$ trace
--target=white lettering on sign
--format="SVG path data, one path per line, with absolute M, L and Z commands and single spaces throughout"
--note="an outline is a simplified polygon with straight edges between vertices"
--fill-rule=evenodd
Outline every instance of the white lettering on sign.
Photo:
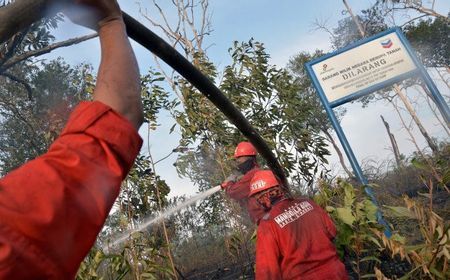
M 298 219 L 308 212 L 314 209 L 312 205 L 307 201 L 302 201 L 304 202 L 297 203 L 293 205 L 286 209 L 285 210 L 285 211 L 274 218 L 275 222 L 279 225 L 280 228 L 282 228 L 289 224 Z
M 408 53 L 405 47 L 400 40 L 397 33 L 393 32 L 331 57 L 319 63 L 312 65 L 312 68 L 329 102 L 335 101 L 360 91 L 416 69 L 415 65 Z

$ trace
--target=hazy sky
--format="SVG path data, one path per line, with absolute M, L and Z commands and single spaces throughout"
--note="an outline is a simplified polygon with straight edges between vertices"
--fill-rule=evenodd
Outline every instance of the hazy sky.
M 322 0 L 310 1 L 288 0 L 210 0 L 211 21 L 213 30 L 203 46 L 209 46 L 207 53 L 211 60 L 221 69 L 230 62 L 228 50 L 233 41 L 247 41 L 251 38 L 264 43 L 267 51 L 271 56 L 271 63 L 281 67 L 285 66 L 290 57 L 301 51 L 312 51 L 316 49 L 330 51 L 330 42 L 328 34 L 322 31 L 315 30 L 314 21 L 326 22 L 329 27 L 333 28 L 337 26 L 337 21 L 345 17 L 342 12 L 345 8 L 340 0 Z M 348 110 L 341 124 L 359 161 L 375 160 L 379 161 L 393 158 L 388 137 L 380 118 L 380 113 L 388 120 L 399 144 L 401 153 L 408 155 L 414 150 L 414 146 L 407 138 L 406 132 L 401 129 L 401 124 L 392 107 L 385 102 L 379 101 L 364 109 L 357 103 L 343 105 Z M 100 51 L 97 38 L 88 42 L 55 51 L 45 57 L 50 58 L 61 56 L 71 64 L 86 62 L 92 63 L 94 67 L 98 67 Z M 176 133 L 169 135 L 169 130 L 173 123 L 166 112 L 159 118 L 163 125 L 157 132 L 150 134 L 149 146 L 155 160 L 162 158 L 177 146 L 178 140 Z M 172 165 L 175 159 L 174 155 L 158 165 L 156 171 L 173 188 L 169 196 L 191 194 L 197 190 L 190 181 L 179 179 Z M 430 112 L 427 105 L 423 103 L 416 92 L 412 91 L 407 93 L 417 101 L 418 112 L 432 136 L 442 139 L 447 137 Z M 60 26 L 54 33 L 59 40 L 91 33 L 86 29 L 67 23 Z M 133 42 L 141 72 L 146 73 L 150 66 L 155 67 L 153 57 L 148 51 Z M 139 14 L 137 1 L 120 1 L 122 9 L 149 27 L 148 21 Z M 347 0 L 355 13 L 370 6 L 375 1 L 361 0 Z M 450 9 L 449 1 L 436 0 L 436 11 L 446 15 Z M 156 14 L 150 0 L 139 1 L 153 18 Z M 339 169 L 337 158 L 334 154 L 329 158 L 332 165 Z M 450 95 L 449 89 L 440 83 L 439 87 L 443 95 Z M 172 1 L 164 0 L 159 2 L 163 8 Z M 421 147 L 425 147 L 424 138 L 418 137 Z M 176 17 L 176 13 L 172 12 L 168 14 L 169 19 Z M 145 129 L 141 129 L 141 135 L 147 139 Z M 147 150 L 147 140 L 142 149 Z

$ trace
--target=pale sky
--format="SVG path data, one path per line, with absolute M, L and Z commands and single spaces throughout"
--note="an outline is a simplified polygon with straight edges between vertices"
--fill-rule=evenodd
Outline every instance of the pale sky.
M 314 20 L 326 21 L 329 27 L 337 27 L 337 21 L 345 17 L 341 12 L 345 8 L 341 0 L 322 0 L 310 1 L 288 0 L 210 0 L 211 21 L 213 31 L 203 46 L 210 46 L 207 51 L 209 57 L 220 70 L 231 61 L 227 51 L 234 40 L 247 41 L 251 38 L 264 43 L 271 58 L 270 62 L 280 67 L 284 67 L 290 58 L 301 51 L 312 51 L 319 49 L 330 51 L 330 42 L 328 34 L 322 31 L 314 30 Z M 359 103 L 343 105 L 347 110 L 341 124 L 359 162 L 370 160 L 382 161 L 393 158 L 388 137 L 380 118 L 380 113 L 388 120 L 399 145 L 401 153 L 408 155 L 414 150 L 414 146 L 407 138 L 406 132 L 401 129 L 401 124 L 392 107 L 381 100 L 362 109 Z M 98 68 L 100 50 L 97 38 L 75 46 L 57 50 L 45 57 L 49 58 L 62 57 L 71 64 L 87 62 Z M 162 158 L 178 145 L 177 133 L 168 134 L 173 122 L 167 112 L 160 116 L 161 128 L 150 136 L 150 149 L 155 160 Z M 169 185 L 172 189 L 169 196 L 180 195 L 191 195 L 197 191 L 193 184 L 187 180 L 179 178 L 173 165 L 176 156 L 174 155 L 157 165 L 157 172 Z M 448 138 L 447 134 L 438 126 L 427 105 L 418 98 L 418 113 L 431 135 L 440 139 Z M 54 33 L 58 40 L 87 34 L 91 31 L 68 23 L 60 26 Z M 142 74 L 147 72 L 150 66 L 156 67 L 151 53 L 132 42 Z M 149 24 L 139 13 L 136 1 L 119 1 L 123 9 L 149 28 Z M 347 0 L 355 13 L 370 6 L 376 0 Z M 447 14 L 450 9 L 450 2 L 437 0 L 435 9 L 440 13 Z M 449 96 L 450 91 L 444 84 L 438 84 L 441 94 Z M 331 165 L 338 170 L 337 157 L 331 147 L 333 154 L 330 158 Z M 155 15 L 150 0 L 143 0 L 144 6 L 149 9 L 151 15 Z M 415 100 L 418 94 L 414 90 L 407 93 Z M 418 137 L 421 149 L 425 147 L 424 138 Z M 159 1 L 163 9 L 170 1 Z M 141 129 L 141 135 L 146 139 L 145 129 Z M 176 13 L 170 13 L 168 19 L 175 17 Z M 142 149 L 147 150 L 148 146 L 146 142 Z M 418 128 L 414 128 L 416 135 Z

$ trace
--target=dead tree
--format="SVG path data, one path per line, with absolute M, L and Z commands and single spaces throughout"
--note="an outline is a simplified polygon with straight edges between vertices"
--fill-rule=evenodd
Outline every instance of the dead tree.
M 205 36 L 209 35 L 212 31 L 210 20 L 209 5 L 208 0 L 175 0 L 171 1 L 173 10 L 179 15 L 174 22 L 170 22 L 167 16 L 167 12 L 158 4 L 157 0 L 152 0 L 153 5 L 158 13 L 160 19 L 158 20 L 150 16 L 147 10 L 143 6 L 139 1 L 140 8 L 140 12 L 144 18 L 150 22 L 150 24 L 162 32 L 169 43 L 175 48 L 180 49 L 191 63 L 197 67 L 200 63 L 196 54 L 200 53 L 204 56 L 206 48 L 203 45 Z M 168 73 L 161 65 L 158 58 L 154 56 L 155 61 L 159 69 L 166 79 L 180 101 L 184 103 L 184 98 L 178 89 L 177 84 L 174 78 L 175 72 Z
M 349 178 L 353 178 L 354 177 L 353 173 L 349 170 L 345 163 L 344 157 L 340 149 L 335 140 L 331 134 L 328 130 L 329 129 L 323 128 L 325 129 L 321 129 L 321 130 L 325 135 L 329 142 L 331 143 L 337 154 L 341 165 L 345 172 Z
M 407 97 L 403 92 L 398 84 L 394 84 L 393 89 L 397 96 L 401 99 L 405 106 L 405 107 L 409 113 L 419 129 L 421 133 L 426 140 L 429 146 L 433 152 L 438 152 L 438 148 L 436 144 L 427 131 L 418 117 L 411 103 Z M 357 17 L 355 17 L 351 9 L 346 0 L 343 0 L 344 5 L 345 5 L 347 10 L 351 16 L 353 20 L 357 26 L 361 36 L 364 37 L 366 36 L 366 31 L 362 27 Z
M 425 96 L 424 97 L 426 100 L 433 114 L 443 128 L 449 137 L 450 135 L 450 123 L 446 123 L 445 120 L 441 120 L 441 118 L 439 114 L 436 109 L 436 106 L 433 106 L 433 97 L 431 93 L 428 89 L 423 83 L 419 83 L 419 85 L 423 92 Z M 419 90 L 418 90 L 419 92 L 421 91 Z
M 391 133 L 389 125 L 387 121 L 386 122 L 382 115 L 380 115 L 380 116 L 388 134 L 392 147 L 395 158 L 397 165 L 397 167 L 401 167 L 402 166 L 401 155 L 399 151 L 398 145 L 396 141 L 395 137 L 393 133 Z
M 421 14 L 428 16 L 443 18 L 444 19 L 450 21 L 446 15 L 438 13 L 435 9 L 435 0 L 431 1 L 430 6 L 424 6 L 423 1 L 405 0 L 382 0 L 382 1 L 386 7 L 386 9 L 391 11 L 392 12 L 400 10 L 413 10 Z

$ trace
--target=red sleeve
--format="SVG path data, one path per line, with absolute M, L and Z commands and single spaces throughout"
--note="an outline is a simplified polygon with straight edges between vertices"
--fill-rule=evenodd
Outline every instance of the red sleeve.
M 254 168 L 248 172 L 238 181 L 230 185 L 230 186 L 225 189 L 227 195 L 231 198 L 235 200 L 247 200 L 250 190 L 249 186 L 252 178 L 256 171 L 260 169 Z
M 279 263 L 281 255 L 279 249 L 279 247 L 275 238 L 275 232 L 273 232 L 270 223 L 266 221 L 262 221 L 258 227 L 257 231 L 256 252 L 256 280 L 277 280 L 282 279 L 281 264 Z
M 0 180 L 0 279 L 73 279 L 80 264 L 94 243 L 119 192 L 121 183 L 126 176 L 140 149 L 142 141 L 137 132 L 130 123 L 107 106 L 99 102 L 83 102 L 73 112 L 66 127 L 60 136 L 50 147 L 47 153 L 25 164 Z

